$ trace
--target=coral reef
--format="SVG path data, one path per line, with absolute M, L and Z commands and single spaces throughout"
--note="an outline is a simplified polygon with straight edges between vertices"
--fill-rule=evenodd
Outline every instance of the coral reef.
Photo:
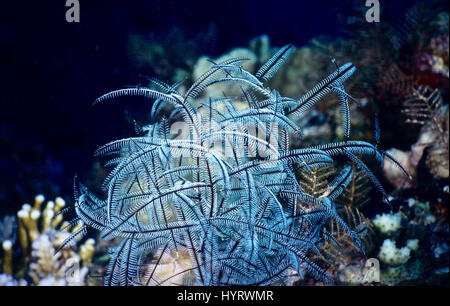
M 13 276 L 9 274 L 5 273 L 0 273 L 0 286 L 26 286 L 29 284 L 23 279 L 17 280 L 13 278 Z
M 309 45 L 300 47 L 292 51 L 284 67 L 267 82 L 270 86 L 279 90 L 280 94 L 284 96 L 297 97 L 315 85 L 316 81 L 329 73 L 330 69 L 329 60 L 331 55 L 339 56 L 339 60 L 343 62 L 354 61 L 354 55 L 343 56 L 341 49 L 342 40 L 330 43 L 330 39 L 326 38 L 313 39 Z M 339 105 L 338 100 L 334 95 L 326 95 L 315 108 L 299 118 L 293 118 L 294 121 L 301 120 L 300 125 L 304 127 L 302 144 L 317 144 L 324 140 L 344 139 L 345 134 L 341 124 L 335 124 L 345 119 L 336 106 Z M 255 73 L 257 67 L 261 66 L 272 54 L 276 53 L 280 49 L 271 46 L 269 37 L 262 35 L 251 40 L 247 48 L 236 48 L 212 61 L 219 62 L 225 58 L 242 57 L 250 59 L 243 63 L 243 67 L 251 73 Z M 360 126 L 364 119 L 356 104 L 349 104 L 352 115 L 351 121 L 354 133 L 359 134 L 360 139 L 366 137 L 360 131 Z M 210 57 L 202 56 L 197 61 L 193 70 L 194 80 L 207 70 L 210 63 Z M 216 87 L 205 88 L 205 96 L 221 94 Z M 349 80 L 350 85 L 345 86 L 354 94 L 353 84 L 358 83 L 360 73 L 357 73 L 356 80 Z M 231 84 L 227 89 L 230 94 L 239 94 L 239 87 L 234 87 L 234 91 L 230 91 Z
M 389 214 L 383 213 L 381 216 L 377 215 L 373 221 L 374 225 L 378 229 L 383 233 L 388 234 L 394 232 L 396 232 L 400 227 L 401 222 L 401 218 L 399 215 L 395 214 Z
M 66 232 L 56 232 L 52 238 L 49 234 L 41 234 L 33 241 L 32 246 L 30 269 L 29 274 L 35 285 L 42 286 L 86 285 L 85 280 L 89 268 L 85 266 L 81 267 L 81 258 L 77 253 L 70 249 L 64 249 L 56 253 L 56 249 L 59 248 L 64 239 L 70 234 Z
M 294 279 L 303 279 L 306 274 L 323 283 L 333 282 L 329 267 L 344 256 L 341 249 L 359 252 L 363 250 L 361 238 L 367 231 L 368 224 L 359 211 L 345 206 L 338 211 L 334 202 L 349 184 L 357 170 L 363 173 L 387 201 L 387 195 L 375 176 L 359 158 L 365 155 L 374 157 L 378 161 L 391 157 L 377 147 L 366 142 L 349 140 L 351 121 L 349 103 L 356 100 L 345 91 L 343 84 L 356 70 L 353 64 L 336 65 L 336 70 L 297 99 L 284 97 L 277 91 L 265 86 L 296 49 L 291 44 L 277 50 L 254 74 L 257 55 L 247 49 L 234 49 L 227 55 L 214 60 L 200 58 L 194 68 L 196 79 L 189 88 L 179 92 L 180 80 L 172 86 L 154 78 L 147 78 L 157 90 L 147 87 L 125 88 L 108 93 L 98 98 L 95 103 L 127 96 L 138 96 L 153 100 L 151 113 L 152 123 L 136 129 L 138 136 L 111 142 L 97 149 L 96 156 L 111 158 L 105 165 L 112 168 L 103 185 L 108 194 L 105 200 L 100 199 L 79 183 L 76 189 L 75 212 L 85 225 L 67 240 L 84 232 L 87 225 L 101 231 L 102 238 L 108 240 L 118 239 L 118 244 L 111 248 L 109 265 L 105 285 L 180 284 L 213 285 L 252 284 L 292 284 Z M 301 147 L 291 139 L 302 139 L 304 128 L 293 121 L 302 122 L 313 105 L 335 93 L 339 105 L 343 142 L 331 142 L 320 145 Z M 325 166 L 337 168 L 316 179 L 310 180 Z M 251 43 L 268 49 L 268 39 L 261 38 Z M 352 165 L 334 165 L 337 158 L 347 159 Z M 315 184 L 309 194 L 305 184 Z M 355 195 L 355 181 L 348 193 Z
M 1 225 L 3 241 L 2 245 L 3 249 L 1 284 L 6 285 L 30 285 L 45 286 L 86 285 L 86 277 L 93 259 L 95 241 L 91 239 L 86 240 L 76 253 L 76 239 L 69 244 L 62 244 L 66 239 L 80 228 L 83 224 L 72 224 L 64 219 L 62 213 L 66 203 L 60 196 L 53 201 L 49 201 L 44 205 L 45 199 L 44 195 L 36 195 L 33 207 L 29 204 L 24 204 L 17 214 L 18 219 L 16 227 L 14 217 L 5 217 L 5 221 Z M 14 237 L 18 237 L 19 246 L 16 246 Z M 13 256 L 17 251 L 21 253 L 21 257 Z
M 398 265 L 406 263 L 410 257 L 411 249 L 406 246 L 401 248 L 397 248 L 395 242 L 389 239 L 385 239 L 381 247 L 380 251 L 378 256 L 382 262 L 391 265 Z
M 188 32 L 175 27 L 163 36 L 133 32 L 128 35 L 126 49 L 132 68 L 145 74 L 156 75 L 168 83 L 143 75 L 140 84 L 108 93 L 95 101 L 101 102 L 126 96 L 139 96 L 150 102 L 150 114 L 126 115 L 138 135 L 108 143 L 96 152 L 99 157 L 85 181 L 90 188 L 104 187 L 102 199 L 82 184 L 75 185 L 75 219 L 68 221 L 62 215 L 71 212 L 61 197 L 47 203 L 42 195 L 37 195 L 33 205 L 24 204 L 16 216 L 5 216 L 0 223 L 0 286 L 99 285 L 103 280 L 105 285 L 321 285 L 334 283 L 340 285 L 448 285 L 449 248 L 448 201 L 449 156 L 448 152 L 449 120 L 448 102 L 449 54 L 448 12 L 426 2 L 417 2 L 401 16 L 378 23 L 366 23 L 359 5 L 352 0 L 345 13 L 345 35 L 341 37 L 318 36 L 301 46 L 274 47 L 267 35 L 258 36 L 221 54 L 213 50 L 216 30 L 213 25 L 191 38 Z M 18 162 L 30 155 L 34 156 L 29 168 L 2 164 L 3 173 L 14 173 L 25 179 L 12 187 L 0 186 L 0 201 L 21 203 L 39 190 L 55 194 L 65 194 L 54 181 L 62 172 L 62 167 L 45 154 L 43 148 L 21 148 L 13 145 L 14 139 L 8 136 L 1 144 L 10 148 Z M 100 232 L 100 236 L 82 240 L 89 226 Z M 370 169 L 378 162 L 383 166 L 375 174 Z M 381 196 L 390 205 L 379 205 Z M 40 179 L 49 172 L 49 181 Z M 350 18 L 349 11 L 359 10 Z
M 421 202 L 412 198 L 400 202 L 399 210 L 395 213 L 386 214 L 376 216 L 374 220 L 375 228 L 378 233 L 377 238 L 380 243 L 379 249 L 375 250 L 377 257 L 381 260 L 380 282 L 389 285 L 398 285 L 415 283 L 422 284 L 442 284 L 448 269 L 448 247 L 446 248 L 449 239 L 448 232 L 448 224 L 443 217 L 436 217 L 431 210 L 429 202 Z
M 22 20 L 6 14 L 13 26 L 0 25 L 1 59 L 7 79 L 0 109 L 0 286 L 150 285 L 161 286 L 196 285 L 263 285 L 448 286 L 449 252 L 449 21 L 448 4 L 442 0 L 380 1 L 381 22 L 368 22 L 365 14 L 369 8 L 361 0 L 335 0 L 324 10 L 320 3 L 211 3 L 194 2 L 183 5 L 169 1 L 126 3 L 106 6 L 89 1 L 81 23 L 69 24 L 54 31 L 54 17 L 62 7 L 37 5 L 25 19 L 36 19 L 33 36 Z M 100 97 L 94 103 L 119 102 L 92 108 L 89 101 L 116 86 L 124 87 Z M 90 154 L 103 139 L 107 144 L 99 148 L 93 161 Z M 75 198 L 64 202 L 75 188 Z
M 426 164 L 432 174 L 435 178 L 449 178 L 449 152 L 448 148 L 449 128 L 449 118 L 448 105 L 443 105 L 441 96 L 438 90 L 431 91 L 426 87 L 420 87 L 413 90 L 404 103 L 403 113 L 407 114 L 407 122 L 422 125 L 417 142 L 411 146 L 411 152 L 405 152 L 395 149 L 388 150 L 402 165 L 414 177 L 416 177 L 416 169 L 426 149 L 428 154 L 426 158 Z M 396 188 L 404 187 L 411 187 L 412 184 L 406 182 L 399 177 L 398 171 L 393 170 L 394 165 L 388 161 L 384 166 L 384 171 L 387 177 Z
M 128 38 L 127 47 L 127 52 L 133 65 L 139 70 L 151 71 L 152 73 L 174 82 L 185 77 L 189 77 L 189 73 L 193 68 L 196 60 L 205 49 L 213 49 L 215 37 L 217 30 L 213 24 L 196 34 L 195 37 L 189 37 L 188 33 L 177 27 L 172 28 L 166 35 L 162 36 L 152 33 L 147 34 L 137 33 L 131 33 Z

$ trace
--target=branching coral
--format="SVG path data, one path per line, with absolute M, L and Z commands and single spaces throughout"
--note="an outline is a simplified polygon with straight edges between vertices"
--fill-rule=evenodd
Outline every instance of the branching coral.
M 2 272 L 8 275 L 12 275 L 12 259 L 13 255 L 12 250 L 12 246 L 16 239 L 16 230 L 17 226 L 15 216 L 5 216 L 2 222 L 0 222 L 0 242 L 2 246 L 3 253 Z
M 35 285 L 81 285 L 86 284 L 86 276 L 93 257 L 94 249 L 94 239 L 89 239 L 80 246 L 78 253 L 74 250 L 76 240 L 69 244 L 62 244 L 71 235 L 70 228 L 75 233 L 83 224 L 71 224 L 63 219 L 62 211 L 66 204 L 62 198 L 58 197 L 53 201 L 48 201 L 44 207 L 45 199 L 43 195 L 36 195 L 33 207 L 29 204 L 24 204 L 17 214 L 18 218 L 17 234 L 23 257 L 23 262 L 13 261 L 14 240 L 5 240 L 2 245 L 4 250 L 2 269 L 5 276 L 3 278 L 5 285 L 28 284 L 24 279 L 32 278 L 30 284 Z M 5 221 L 4 226 L 14 228 Z M 56 252 L 59 248 L 61 252 Z
M 56 236 L 51 238 L 49 234 L 41 234 L 32 244 L 32 251 L 31 255 L 33 259 L 30 265 L 30 270 L 29 274 L 33 281 L 37 285 L 51 286 L 57 285 L 61 286 L 70 285 L 84 285 L 86 276 L 88 269 L 86 266 L 81 267 L 81 259 L 79 255 L 70 248 L 63 249 L 59 252 L 55 254 L 55 250 L 59 247 L 61 242 L 70 234 L 66 232 L 60 232 L 53 234 Z

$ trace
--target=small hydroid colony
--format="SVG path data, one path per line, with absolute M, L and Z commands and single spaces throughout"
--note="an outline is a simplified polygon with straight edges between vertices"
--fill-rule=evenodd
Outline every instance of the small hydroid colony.
M 348 62 L 337 69 L 298 99 L 283 97 L 275 90 L 267 88 L 265 84 L 280 68 L 294 48 L 291 44 L 279 49 L 254 75 L 240 66 L 246 58 L 234 58 L 211 64 L 211 68 L 199 77 L 183 95 L 177 90 L 182 81 L 171 86 L 153 78 L 148 79 L 158 90 L 145 87 L 127 88 L 108 93 L 95 100 L 101 102 L 124 96 L 141 96 L 153 103 L 150 115 L 153 123 L 137 128 L 138 136 L 114 141 L 99 148 L 95 155 L 108 158 L 106 165 L 112 168 L 104 183 L 108 196 L 104 200 L 97 197 L 81 184 L 75 185 L 76 209 L 78 217 L 84 224 L 67 242 L 85 232 L 88 226 L 100 231 L 103 239 L 110 240 L 120 237 L 120 243 L 110 250 L 110 260 L 105 281 L 105 285 L 158 285 L 181 284 L 210 285 L 262 285 L 291 283 L 291 277 L 303 277 L 306 272 L 324 282 L 332 282 L 329 272 L 311 259 L 320 255 L 319 247 L 326 241 L 335 241 L 326 226 L 331 221 L 340 226 L 362 251 L 361 238 L 339 217 L 334 201 L 353 177 L 352 166 L 344 166 L 326 185 L 326 191 L 318 198 L 303 191 L 296 175 L 299 171 L 304 176 L 321 167 L 333 165 L 335 158 L 342 157 L 356 165 L 387 198 L 379 182 L 358 156 L 371 156 L 381 163 L 386 153 L 368 142 L 350 140 L 350 121 L 349 100 L 354 100 L 345 90 L 343 84 L 355 71 L 355 66 Z M 302 138 L 302 128 L 295 123 L 316 103 L 329 94 L 335 94 L 339 97 L 346 140 L 304 148 L 295 148 L 290 145 L 291 137 Z M 202 96 L 206 88 L 217 87 L 219 96 Z

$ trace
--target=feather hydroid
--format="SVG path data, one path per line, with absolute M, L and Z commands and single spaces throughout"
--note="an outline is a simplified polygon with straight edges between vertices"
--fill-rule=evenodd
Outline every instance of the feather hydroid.
M 328 182 L 323 183 L 324 194 L 320 197 L 306 193 L 299 181 L 318 169 L 333 166 L 335 157 L 343 156 L 359 167 L 385 196 L 382 186 L 358 156 L 366 155 L 382 162 L 385 155 L 375 146 L 366 142 L 349 140 L 303 148 L 290 148 L 289 135 L 296 134 L 301 137 L 302 129 L 296 122 L 316 103 L 326 95 L 335 93 L 340 97 L 346 138 L 350 137 L 350 114 L 348 103 L 352 98 L 345 90 L 343 84 L 356 70 L 352 63 L 345 64 L 304 94 L 299 100 L 281 96 L 277 91 L 265 87 L 262 81 L 268 81 L 280 68 L 295 47 L 289 45 L 282 48 L 254 75 L 237 65 L 247 59 L 237 58 L 215 63 L 182 95 L 176 90 L 181 81 L 171 86 L 154 78 L 147 78 L 158 90 L 147 88 L 125 88 L 108 93 L 97 99 L 97 103 L 130 95 L 144 97 L 153 103 L 151 114 L 154 123 L 137 128 L 141 135 L 111 142 L 99 148 L 95 155 L 108 159 L 107 164 L 111 169 L 103 185 L 107 193 L 106 200 L 99 199 L 80 183 L 76 188 L 76 213 L 85 225 L 100 231 L 105 240 L 119 238 L 120 244 L 110 250 L 110 260 L 105 281 L 105 285 L 121 285 L 172 284 L 176 278 L 184 284 L 211 285 L 267 285 L 287 282 L 293 271 L 302 276 L 307 273 L 324 282 L 332 282 L 329 272 L 313 260 L 312 254 L 320 255 L 319 244 L 330 236 L 325 227 L 332 219 L 362 251 L 359 235 L 349 228 L 337 212 L 334 202 L 353 178 L 352 166 L 345 167 Z M 205 88 L 229 82 L 239 84 L 243 96 L 207 96 L 203 102 L 197 98 Z M 171 134 L 171 125 L 180 119 L 184 130 L 181 136 Z M 173 112 L 166 118 L 161 116 L 160 109 L 169 104 Z M 161 272 L 168 261 L 173 263 L 173 274 Z M 245 100 L 245 108 L 235 106 Z

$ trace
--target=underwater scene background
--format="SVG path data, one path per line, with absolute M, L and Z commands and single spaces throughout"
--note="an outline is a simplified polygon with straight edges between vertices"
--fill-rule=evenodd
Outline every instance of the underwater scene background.
M 222 285 L 222 284 L 254 284 L 247 281 L 254 277 L 257 285 L 373 285 L 374 286 L 420 285 L 449 286 L 449 7 L 447 1 L 379 1 L 379 22 L 369 22 L 365 1 L 79 1 L 79 22 L 68 22 L 65 1 L 4 2 L 0 17 L 0 64 L 2 74 L 0 107 L 0 285 Z M 267 236 L 266 228 L 255 234 L 248 220 L 250 245 L 236 246 L 241 254 L 248 254 L 238 260 L 255 265 L 255 270 L 243 270 L 240 264 L 212 256 L 221 252 L 231 254 L 231 246 L 211 246 L 206 253 L 205 248 L 181 244 L 184 251 L 179 251 L 177 244 L 192 232 L 182 232 L 166 250 L 158 241 L 132 247 L 136 237 L 121 236 L 146 218 L 148 229 L 164 232 L 145 217 L 132 214 L 136 223 L 121 227 L 126 220 L 107 220 L 115 209 L 113 192 L 123 192 L 125 183 L 118 187 L 112 174 L 123 176 L 122 171 L 110 167 L 142 148 L 129 142 L 104 154 L 118 153 L 118 159 L 105 166 L 104 159 L 92 154 L 104 144 L 149 132 L 158 124 L 158 136 L 167 134 L 163 123 L 155 122 L 153 103 L 157 96 L 119 92 L 106 98 L 104 94 L 121 88 L 140 90 L 142 88 L 165 89 L 163 98 L 170 102 L 175 95 L 192 97 L 192 108 L 202 109 L 189 89 L 212 68 L 224 73 L 223 78 L 240 78 L 242 85 L 217 89 L 206 85 L 199 97 L 239 96 L 240 101 L 208 108 L 203 105 L 202 117 L 234 122 L 240 113 L 243 101 L 268 110 L 273 122 L 276 115 L 283 115 L 279 120 L 294 130 L 282 155 L 290 149 L 309 148 L 302 152 L 315 163 L 321 150 L 333 157 L 333 164 L 304 169 L 283 165 L 276 174 L 287 173 L 297 181 L 288 186 L 298 186 L 302 195 L 284 194 L 266 186 L 286 177 L 276 176 L 234 185 L 231 179 L 231 194 L 236 193 L 229 210 L 251 201 L 235 189 L 250 190 L 260 196 L 260 190 L 267 188 L 269 217 L 261 213 L 267 228 L 286 221 L 270 215 L 287 214 L 290 201 L 311 215 L 327 198 L 333 200 L 333 209 L 306 220 L 307 228 L 286 240 Z M 186 196 L 178 188 L 185 185 L 191 173 L 175 176 L 177 181 L 167 189 L 179 196 L 178 200 L 168 199 L 170 203 L 154 215 L 176 219 L 177 225 L 186 226 L 177 216 L 195 200 L 197 191 Z M 215 229 L 220 229 L 217 240 L 230 238 L 240 225 L 228 225 L 241 219 L 251 219 L 251 208 L 221 223 L 209 220 Z M 370 154 L 358 149 L 334 158 L 334 147 L 324 147 L 324 144 L 356 141 L 372 143 Z M 283 103 L 306 103 L 305 111 L 291 123 L 283 116 L 295 112 L 288 108 L 280 109 L 272 94 Z M 307 236 L 307 242 L 293 251 L 297 257 L 295 265 L 271 248 L 289 249 L 297 241 Z M 206 271 L 214 271 L 209 279 L 197 268 L 193 258 L 204 251 Z M 154 174 L 137 174 L 129 168 L 142 166 L 133 160 L 125 169 L 136 176 L 136 181 L 148 179 L 160 170 L 157 166 Z M 219 200 L 229 175 L 211 172 L 220 184 L 216 187 Z M 365 158 L 362 166 L 356 156 L 382 154 L 382 166 L 371 158 Z M 350 61 L 357 69 L 351 76 L 340 75 Z M 170 105 L 163 105 L 159 111 L 170 117 Z M 307 104 L 311 96 L 320 95 L 314 106 Z M 97 217 L 88 229 L 84 217 Z M 100 97 L 114 101 L 92 105 Z M 310 160 L 289 159 L 289 165 Z M 214 269 L 206 263 L 215 260 L 219 263 Z M 307 209 L 298 204 L 300 201 L 313 205 Z M 192 209 L 192 219 L 203 213 Z M 133 256 L 124 257 L 121 250 L 128 250 Z M 227 168 L 215 159 L 221 172 Z M 187 169 L 194 164 L 193 160 L 182 165 Z M 217 114 L 205 116 L 205 108 Z M 144 165 L 154 159 L 138 159 Z M 262 251 L 271 255 L 256 259 Z M 276 263 L 287 268 L 275 271 Z M 242 144 L 250 148 L 250 137 Z M 324 89 L 337 94 L 320 94 Z M 295 126 L 301 126 L 301 140 Z M 279 212 L 272 202 L 282 205 Z M 275 234 L 287 235 L 285 229 Z M 251 89 L 259 86 L 252 97 Z

